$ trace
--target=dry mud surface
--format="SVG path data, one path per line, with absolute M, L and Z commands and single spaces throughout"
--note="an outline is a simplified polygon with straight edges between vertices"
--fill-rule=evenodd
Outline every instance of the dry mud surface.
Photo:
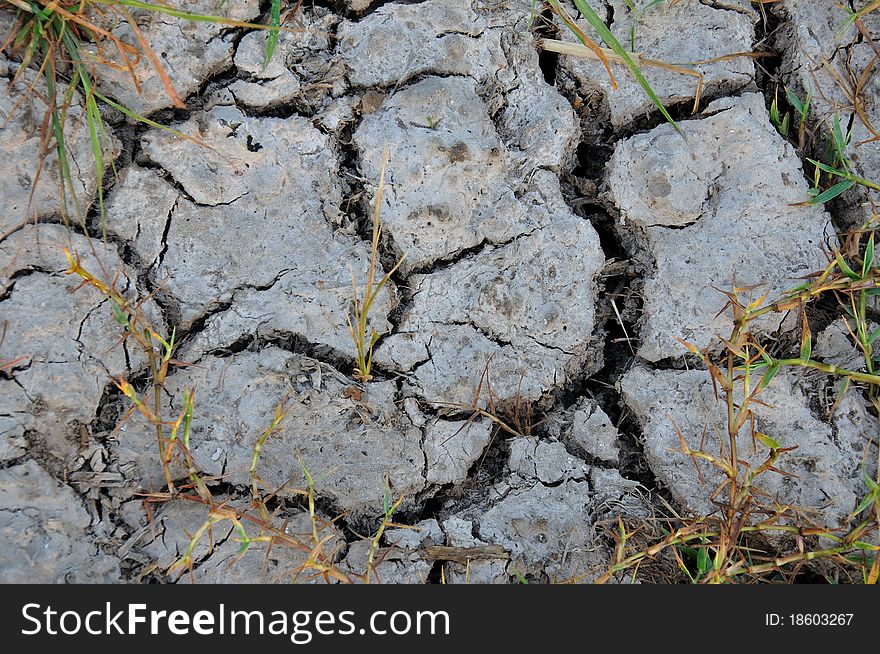
M 796 89 L 814 88 L 817 120 L 845 104 L 831 71 L 840 60 L 862 68 L 875 52 L 855 34 L 836 34 L 844 16 L 831 0 L 781 0 L 764 16 L 747 0 L 685 0 L 644 13 L 636 30 L 636 50 L 661 61 L 698 61 L 706 82 L 698 114 L 690 115 L 696 79 L 664 70 L 645 70 L 661 98 L 680 118 L 686 141 L 664 122 L 626 71 L 616 68 L 616 91 L 601 64 L 537 50 L 527 0 L 429 0 L 422 2 L 305 2 L 264 67 L 264 32 L 145 16 L 141 28 L 164 59 L 186 110 L 174 110 L 149 64 L 141 62 L 142 94 L 134 94 L 126 74 L 101 72 L 102 92 L 205 143 L 208 148 L 109 114 L 116 171 L 96 176 L 84 127 L 69 137 L 77 193 L 91 209 L 87 226 L 65 226 L 59 215 L 57 162 L 50 156 L 31 198 L 43 107 L 11 82 L 16 64 L 0 59 L 0 145 L 5 173 L 0 178 L 0 362 L 22 358 L 0 375 L 0 582 L 175 582 L 189 576 L 169 571 L 207 515 L 198 503 L 143 501 L 165 485 L 154 430 L 129 408 L 113 380 L 122 377 L 147 390 L 147 361 L 121 334 L 107 301 L 69 276 L 62 247 L 77 251 L 88 268 L 106 271 L 166 332 L 176 329 L 179 349 L 163 395 L 166 416 L 180 413 L 184 389 L 198 389 L 191 450 L 219 502 L 247 509 L 253 444 L 285 396 L 288 416 L 262 450 L 260 472 L 281 529 L 306 541 L 312 529 L 298 489 L 306 487 L 297 454 L 315 478 L 325 550 L 340 571 L 362 575 L 385 499 L 386 474 L 393 498 L 404 497 L 394 521 L 419 529 L 390 528 L 382 538 L 375 578 L 391 583 L 472 582 L 594 580 L 609 562 L 608 520 L 653 516 L 659 496 L 682 513 L 709 511 L 713 478 L 701 478 L 680 448 L 675 423 L 693 447 L 718 430 L 720 412 L 707 372 L 686 365 L 679 337 L 706 348 L 731 329 L 721 289 L 755 284 L 776 295 L 821 265 L 838 232 L 869 213 L 856 190 L 831 208 L 797 206 L 809 188 L 800 154 L 771 126 L 767 103 L 778 80 Z M 835 526 L 859 504 L 860 459 L 874 424 L 857 392 L 829 416 L 830 382 L 820 376 L 789 373 L 776 378 L 757 414 L 762 429 L 796 451 L 787 463 L 792 476 L 771 479 L 762 490 L 780 503 L 815 507 L 815 521 Z M 365 280 L 370 254 L 370 212 L 385 148 L 391 150 L 383 203 L 382 264 L 407 256 L 373 309 L 373 327 L 383 334 L 375 354 L 376 378 L 352 393 L 353 348 L 345 318 L 351 304 L 351 275 Z M 241 558 L 232 525 L 225 521 L 194 550 L 195 582 L 287 582 L 305 562 L 301 550 L 255 545 Z M 469 405 L 488 365 L 494 402 L 532 416 L 518 437 L 442 403 Z M 857 147 L 869 133 L 854 135 L 851 155 L 861 176 L 880 178 L 880 142 Z M 841 363 L 854 352 L 833 324 L 818 339 L 817 356 Z M 623 40 L 634 19 L 623 1 L 591 2 Z M 225 15 L 245 22 L 262 16 L 257 0 L 227 0 Z M 796 322 L 770 316 L 758 326 L 773 339 L 791 338 Z M 94 203 L 102 183 L 106 202 L 106 239 Z M 874 81 L 865 90 L 870 117 L 880 112 Z M 725 56 L 754 49 L 776 53 L 767 60 Z M 541 26 L 541 35 L 571 40 L 566 30 Z M 194 10 L 216 11 L 215 2 L 200 0 Z

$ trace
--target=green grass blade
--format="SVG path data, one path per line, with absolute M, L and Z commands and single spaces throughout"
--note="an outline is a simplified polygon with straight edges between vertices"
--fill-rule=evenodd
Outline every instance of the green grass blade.
M 847 19 L 842 24 L 839 31 L 839 36 L 842 36 L 848 29 L 854 25 L 856 21 L 880 7 L 880 0 L 875 0 L 857 11 L 853 11 L 848 8 L 844 8 L 849 12 Z
M 859 280 L 860 278 L 849 265 L 842 257 L 838 252 L 836 255 L 836 259 L 838 266 L 841 270 L 841 272 L 850 279 L 855 280 Z
M 683 134 L 681 129 L 669 113 L 629 54 L 594 10 L 583 0 L 574 0 L 575 5 L 584 17 L 597 32 L 605 43 L 624 61 L 636 80 L 663 116 L 679 133 Z
M 851 138 L 851 132 L 844 135 L 840 123 L 839 115 L 835 112 L 832 122 L 832 131 L 833 143 L 836 155 L 841 165 L 844 169 L 848 171 L 848 159 L 845 152 Z
M 121 5 L 129 8 L 162 13 L 177 18 L 194 22 L 202 22 L 215 23 L 239 27 L 245 27 L 265 30 L 266 26 L 232 19 L 221 16 L 189 12 L 165 5 L 146 2 L 139 0 L 90 0 L 94 2 L 110 6 L 115 5 Z
M 270 9 L 269 32 L 266 44 L 264 68 L 269 65 L 276 48 L 280 33 L 279 29 L 281 22 L 281 0 L 272 0 Z
M 98 99 L 121 112 L 132 119 L 147 125 L 170 133 L 200 145 L 205 145 L 203 142 L 191 136 L 172 128 L 154 121 L 143 116 L 116 102 L 93 89 L 93 95 Z
M 823 204 L 829 202 L 854 186 L 856 182 L 849 180 L 845 180 L 833 186 L 824 192 L 812 198 L 804 204 L 811 205 Z
M 786 96 L 789 102 L 795 109 L 799 115 L 804 113 L 805 108 L 804 104 L 791 89 L 785 88 Z
M 98 199 L 102 234 L 106 239 L 104 202 L 102 181 L 104 170 L 104 143 L 107 142 L 101 114 L 95 99 L 92 79 L 80 55 L 80 43 L 70 30 L 65 30 L 60 36 L 73 65 L 75 74 L 72 84 L 78 79 L 84 96 L 86 121 L 89 131 L 90 141 L 96 173 Z
M 61 180 L 60 185 L 60 207 L 62 215 L 66 215 L 67 193 L 68 189 L 73 197 L 75 206 L 75 195 L 66 145 L 64 137 L 64 118 L 62 109 L 58 105 L 56 78 L 54 58 L 45 69 L 44 76 L 47 89 L 47 98 L 50 116 L 50 127 L 55 138 L 58 162 Z M 44 40 L 42 44 L 42 57 L 47 58 L 53 57 L 48 42 Z
M 768 366 L 766 371 L 755 391 L 756 394 L 764 390 L 778 373 L 780 369 L 780 365 L 775 362 Z
M 823 171 L 836 176 L 841 177 L 847 177 L 848 173 L 818 161 L 811 159 L 806 159 L 811 163 L 816 166 Z
M 865 279 L 867 278 L 873 263 L 875 252 L 875 236 L 873 232 L 870 236 L 867 246 L 863 263 L 862 278 Z

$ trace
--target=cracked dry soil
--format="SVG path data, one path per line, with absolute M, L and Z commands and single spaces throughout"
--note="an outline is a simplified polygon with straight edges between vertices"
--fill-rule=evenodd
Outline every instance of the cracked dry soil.
M 305 537 L 312 531 L 298 490 L 306 485 L 296 454 L 315 476 L 319 510 L 335 566 L 354 575 L 363 573 L 384 500 L 386 473 L 393 496 L 405 498 L 394 521 L 419 528 L 386 531 L 375 576 L 384 583 L 456 582 L 591 581 L 606 570 L 612 543 L 603 525 L 620 514 L 635 519 L 653 516 L 661 498 L 682 513 L 710 510 L 711 479 L 701 479 L 679 448 L 670 413 L 694 448 L 719 414 L 706 371 L 689 369 L 676 336 L 704 348 L 731 326 L 719 288 L 756 284 L 776 295 L 821 265 L 838 232 L 870 211 L 856 191 L 832 209 L 798 206 L 809 188 L 800 154 L 771 126 L 767 104 L 778 81 L 797 89 L 824 88 L 813 109 L 819 119 L 839 104 L 826 62 L 864 63 L 874 56 L 870 43 L 835 38 L 842 15 L 831 0 L 780 0 L 765 17 L 749 0 L 685 0 L 644 13 L 636 29 L 636 50 L 656 60 L 703 63 L 703 102 L 692 116 L 696 79 L 656 68 L 644 71 L 665 104 L 677 113 L 687 141 L 666 124 L 628 74 L 616 68 L 616 91 L 600 63 L 540 51 L 536 37 L 574 38 L 548 14 L 531 29 L 530 0 L 322 1 L 304 2 L 264 67 L 265 32 L 143 15 L 141 29 L 161 56 L 187 109 L 174 111 L 149 63 L 138 64 L 143 93 L 135 94 L 124 72 L 100 69 L 100 89 L 135 110 L 203 141 L 208 148 L 109 114 L 116 172 L 95 175 L 85 128 L 70 134 L 77 193 L 91 209 L 83 227 L 59 217 L 58 163 L 50 156 L 31 197 L 43 106 L 25 91 L 30 72 L 13 85 L 16 62 L 0 58 L 0 143 L 5 173 L 0 178 L 0 322 L 5 326 L 0 361 L 18 361 L 0 374 L 0 582 L 174 582 L 189 577 L 169 570 L 205 519 L 205 506 L 144 500 L 165 485 L 153 428 L 134 415 L 112 380 L 124 377 L 143 392 L 149 379 L 145 357 L 123 341 L 107 302 L 66 275 L 63 246 L 80 253 L 87 268 L 104 271 L 163 328 L 177 330 L 177 360 L 163 393 L 166 416 L 180 413 L 184 388 L 198 388 L 191 449 L 217 500 L 247 508 L 253 445 L 281 400 L 289 397 L 287 417 L 262 450 L 260 476 L 275 491 L 274 518 L 289 535 Z M 800 446 L 787 465 L 795 476 L 777 479 L 762 490 L 782 502 L 816 507 L 819 521 L 835 525 L 857 505 L 862 452 L 875 427 L 861 396 L 853 392 L 832 416 L 821 403 L 830 383 L 814 375 L 781 374 L 757 419 L 783 444 Z M 385 147 L 391 150 L 382 208 L 384 269 L 408 255 L 373 308 L 376 379 L 351 394 L 353 350 L 345 318 L 351 305 L 351 275 L 365 280 L 370 254 L 370 212 Z M 287 582 L 306 559 L 302 551 L 254 546 L 241 558 L 231 526 L 224 522 L 193 552 L 195 582 Z M 487 365 L 496 404 L 528 416 L 519 436 L 448 404 L 469 404 Z M 629 35 L 633 18 L 624 0 L 590 1 L 618 35 Z M 852 148 L 859 175 L 879 177 L 880 142 Z M 831 327 L 819 337 L 817 355 L 833 362 L 852 354 Z M 227 0 L 222 11 L 239 21 L 260 19 L 257 0 Z M 768 316 L 758 327 L 774 339 L 792 338 L 794 322 Z M 106 198 L 106 237 L 94 204 L 101 184 Z M 772 52 L 771 60 L 726 56 L 754 50 Z M 869 83 L 867 112 L 878 111 L 876 82 Z M 216 12 L 211 0 L 197 0 L 193 11 Z

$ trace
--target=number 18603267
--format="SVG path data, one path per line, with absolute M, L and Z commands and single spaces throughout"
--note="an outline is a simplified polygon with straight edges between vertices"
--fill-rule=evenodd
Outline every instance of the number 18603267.
M 832 613 L 794 613 L 789 616 L 791 626 L 848 626 L 852 621 L 854 614 L 850 613 L 842 613 L 838 614 Z
M 793 613 L 786 615 L 771 613 L 765 615 L 765 624 L 768 626 L 824 626 L 831 627 L 851 625 L 854 617 L 854 613 Z

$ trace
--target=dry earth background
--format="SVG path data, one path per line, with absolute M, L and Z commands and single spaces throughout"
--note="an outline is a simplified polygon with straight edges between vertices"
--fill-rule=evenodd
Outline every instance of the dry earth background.
M 602 64 L 538 51 L 531 29 L 529 0 L 391 2 L 305 2 L 264 69 L 265 32 L 145 15 L 141 24 L 188 108 L 174 111 L 151 67 L 142 65 L 143 93 L 135 94 L 123 73 L 103 71 L 100 88 L 133 109 L 206 141 L 209 149 L 109 113 L 117 172 L 96 180 L 85 129 L 71 139 L 81 196 L 90 200 L 105 185 L 107 238 L 93 208 L 86 232 L 58 216 L 57 163 L 49 160 L 34 197 L 41 224 L 25 221 L 39 141 L 40 102 L 11 85 L 16 64 L 0 58 L 0 154 L 0 319 L 7 324 L 0 362 L 25 357 L 0 376 L 0 582 L 186 581 L 186 570 L 166 574 L 205 519 L 205 506 L 183 502 L 145 503 L 143 494 L 165 485 L 152 428 L 134 414 L 113 380 L 122 376 L 143 390 L 148 381 L 145 358 L 124 341 L 105 300 L 67 275 L 63 246 L 77 250 L 87 267 L 112 271 L 127 294 L 149 299 L 144 309 L 180 343 L 174 356 L 193 365 L 172 369 L 164 392 L 169 416 L 180 412 L 183 388 L 198 389 L 191 447 L 219 502 L 247 506 L 253 445 L 283 397 L 290 396 L 285 420 L 263 449 L 259 470 L 267 488 L 278 489 L 275 520 L 293 535 L 309 535 L 311 521 L 295 488 L 305 487 L 296 452 L 315 477 L 322 539 L 340 571 L 362 574 L 383 509 L 386 472 L 393 497 L 405 497 L 393 520 L 419 529 L 390 528 L 383 536 L 375 575 L 385 583 L 593 580 L 607 568 L 612 542 L 604 525 L 619 514 L 635 519 L 653 516 L 662 497 L 680 512 L 707 512 L 710 486 L 681 452 L 671 415 L 693 447 L 714 436 L 719 414 L 707 373 L 688 366 L 678 336 L 705 348 L 730 329 L 721 288 L 756 284 L 776 295 L 822 265 L 838 233 L 871 213 L 856 189 L 826 208 L 800 206 L 809 188 L 800 156 L 769 122 L 768 103 L 777 82 L 813 91 L 816 120 L 847 104 L 825 63 L 861 66 L 875 54 L 857 33 L 837 34 L 846 15 L 830 0 L 781 0 L 760 13 L 749 0 L 686 0 L 646 12 L 638 24 L 635 49 L 657 60 L 694 62 L 760 48 L 779 55 L 764 61 L 740 56 L 699 66 L 706 82 L 699 114 L 690 115 L 695 79 L 666 71 L 644 71 L 664 102 L 678 111 L 687 142 L 674 132 L 622 68 L 614 92 Z M 877 429 L 860 394 L 851 392 L 832 416 L 833 381 L 814 374 L 780 373 L 757 412 L 763 430 L 795 450 L 785 465 L 795 477 L 775 477 L 764 490 L 782 502 L 814 507 L 818 523 L 836 525 L 858 505 L 865 439 Z M 385 269 L 408 253 L 375 309 L 377 378 L 352 394 L 353 347 L 345 320 L 351 300 L 351 269 L 363 280 L 370 258 L 368 217 L 386 145 L 391 151 L 383 206 Z M 194 550 L 195 582 L 288 582 L 307 556 L 301 551 L 255 543 L 241 559 L 232 525 L 221 523 Z M 437 402 L 470 404 L 488 362 L 494 400 L 531 412 L 533 427 L 514 437 Z M 817 338 L 816 358 L 842 364 L 855 355 L 841 326 L 831 321 Z M 627 35 L 633 18 L 624 1 L 591 2 L 619 36 Z M 851 149 L 859 175 L 880 179 L 880 143 Z M 226 0 L 222 12 L 237 20 L 256 20 L 265 9 L 255 0 Z M 800 338 L 794 320 L 764 320 L 760 328 L 773 339 Z M 868 111 L 880 113 L 874 83 L 865 90 Z M 216 2 L 197 0 L 186 8 L 214 14 Z M 854 120 L 853 145 L 869 138 Z M 864 19 L 880 35 L 880 16 Z

